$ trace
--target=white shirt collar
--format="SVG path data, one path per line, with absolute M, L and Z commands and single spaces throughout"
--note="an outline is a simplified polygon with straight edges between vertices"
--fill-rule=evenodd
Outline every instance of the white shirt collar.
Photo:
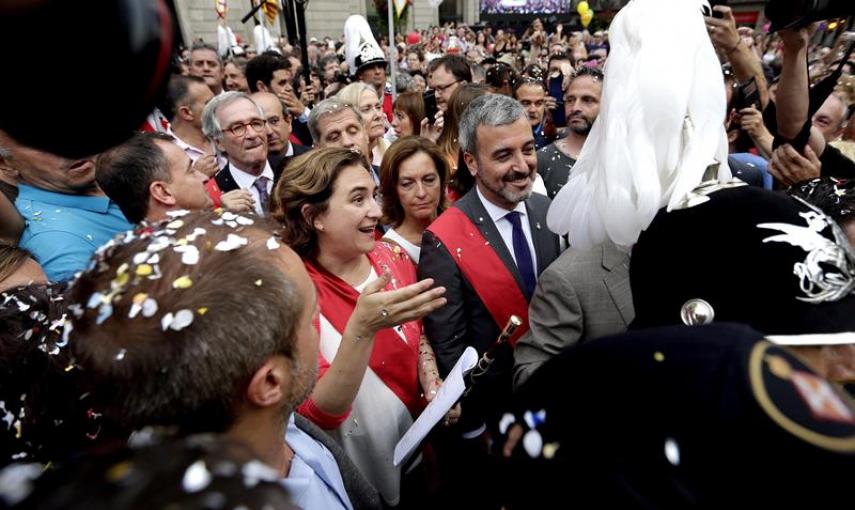
M 174 138 L 174 143 L 185 152 L 190 151 L 202 155 L 206 154 L 205 151 L 193 146 L 186 142 L 173 132 L 168 133 Z
M 229 167 L 232 173 L 232 176 L 239 187 L 243 189 L 250 189 L 257 178 L 263 176 L 268 178 L 270 183 L 272 183 L 274 179 L 274 175 L 270 163 L 266 161 L 264 169 L 258 176 L 251 174 L 237 167 L 234 163 L 231 162 Z
M 284 155 L 285 157 L 289 157 L 294 155 L 294 150 L 293 143 L 290 142 L 290 140 L 286 143 L 288 143 L 288 149 L 287 149 L 285 154 Z
M 495 223 L 500 219 L 504 218 L 511 211 L 498 206 L 489 201 L 482 193 L 476 182 L 476 191 L 479 198 L 491 219 Z M 527 213 L 525 201 L 520 201 L 513 210 L 519 212 L 522 217 L 526 217 Z

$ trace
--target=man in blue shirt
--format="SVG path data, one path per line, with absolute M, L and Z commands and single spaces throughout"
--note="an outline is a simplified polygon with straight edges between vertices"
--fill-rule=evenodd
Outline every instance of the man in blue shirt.
M 104 195 L 95 183 L 93 159 L 71 160 L 20 144 L 0 130 L 0 166 L 18 178 L 19 192 L 15 205 L 26 221 L 26 226 L 20 240 L 20 246 L 30 251 L 41 265 L 51 281 L 67 280 L 87 266 L 94 251 L 117 233 L 132 228 L 116 204 Z

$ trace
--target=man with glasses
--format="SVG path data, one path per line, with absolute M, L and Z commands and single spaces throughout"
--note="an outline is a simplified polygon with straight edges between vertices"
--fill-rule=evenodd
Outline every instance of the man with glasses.
M 291 158 L 308 151 L 308 147 L 291 143 L 290 139 L 292 127 L 292 118 L 280 99 L 275 94 L 267 92 L 256 92 L 250 96 L 263 110 L 269 127 L 268 138 L 268 161 L 274 173 L 274 185 L 278 180 L 284 167 Z
M 214 143 L 218 151 L 226 155 L 229 163 L 208 182 L 208 190 L 217 205 L 222 194 L 234 190 L 241 189 L 247 192 L 245 199 L 249 200 L 256 213 L 263 215 L 268 211 L 269 199 L 274 184 L 274 173 L 267 159 L 269 129 L 264 112 L 257 103 L 244 93 L 231 91 L 215 97 L 207 104 L 203 112 L 203 131 Z
M 461 85 L 472 81 L 471 71 L 468 63 L 463 57 L 455 55 L 446 55 L 430 62 L 428 73 L 428 86 L 435 91 L 437 104 L 440 111 L 446 112 L 453 92 Z

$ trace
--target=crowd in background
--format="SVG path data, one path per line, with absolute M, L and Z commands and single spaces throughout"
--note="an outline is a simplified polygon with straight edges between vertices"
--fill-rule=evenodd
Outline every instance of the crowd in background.
M 602 111 L 611 50 L 609 30 L 582 30 L 536 19 L 522 29 L 453 23 L 396 35 L 393 50 L 384 36 L 351 52 L 345 36 L 312 37 L 303 54 L 283 38 L 268 48 L 212 46 L 200 40 L 177 51 L 164 98 L 142 128 L 125 143 L 91 158 L 73 160 L 22 145 L 0 130 L 0 361 L 0 421 L 2 464 L 17 463 L 0 474 L 2 502 L 48 508 L 170 503 L 178 498 L 206 498 L 209 509 L 262 502 L 317 508 L 451 508 L 456 500 L 474 508 L 527 507 L 523 498 L 489 486 L 509 482 L 503 466 L 521 435 L 508 442 L 507 404 L 541 367 L 565 348 L 627 330 L 635 316 L 629 270 L 632 254 L 607 241 L 585 250 L 546 228 L 550 201 L 559 201 Z M 797 33 L 769 33 L 766 26 L 738 26 L 727 7 L 721 17 L 703 17 L 725 85 L 727 160 L 731 173 L 751 187 L 799 197 L 835 220 L 850 242 L 855 238 L 855 80 L 855 32 L 823 23 Z M 476 407 L 454 406 L 416 454 L 402 466 L 390 463 L 396 443 L 436 394 L 467 345 L 483 356 L 506 326 L 494 307 L 520 304 L 527 320 L 509 370 Z M 524 436 L 525 452 L 546 456 L 549 445 Z M 853 374 L 815 368 L 821 375 L 842 383 Z M 793 54 L 804 55 L 808 74 L 792 71 Z M 544 419 L 528 414 L 528 429 Z

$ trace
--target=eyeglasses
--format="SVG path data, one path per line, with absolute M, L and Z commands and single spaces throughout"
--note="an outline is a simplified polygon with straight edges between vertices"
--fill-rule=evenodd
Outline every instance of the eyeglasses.
M 267 121 L 260 119 L 255 119 L 251 121 L 246 123 L 238 123 L 231 126 L 226 129 L 233 135 L 237 137 L 241 137 L 245 135 L 247 126 L 251 127 L 256 133 L 260 133 L 263 131 Z
M 437 85 L 432 88 L 439 93 L 443 93 L 452 86 L 460 82 L 462 80 L 456 80 L 444 85 Z

